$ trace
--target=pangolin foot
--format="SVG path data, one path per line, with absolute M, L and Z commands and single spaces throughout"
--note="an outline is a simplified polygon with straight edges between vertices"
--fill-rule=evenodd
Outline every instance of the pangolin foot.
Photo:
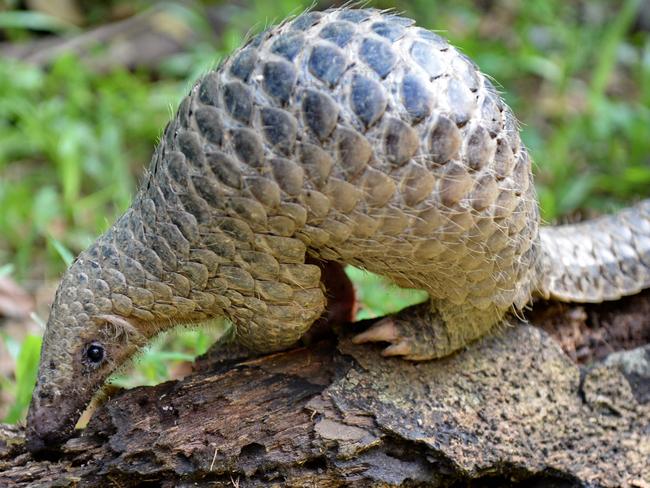
M 390 344 L 382 351 L 382 355 L 387 357 L 398 356 L 411 361 L 429 360 L 441 356 L 440 348 L 435 339 L 436 331 L 440 326 L 440 320 L 428 303 L 421 304 L 409 307 L 395 314 L 384 317 L 377 321 L 366 330 L 354 336 L 351 342 L 358 344 L 380 342 L 386 342 Z

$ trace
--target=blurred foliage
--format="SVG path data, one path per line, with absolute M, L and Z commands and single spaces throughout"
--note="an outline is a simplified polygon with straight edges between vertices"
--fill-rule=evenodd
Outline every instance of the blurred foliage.
M 182 328 L 160 335 L 137 356 L 133 366 L 117 373 L 109 381 L 116 386 L 127 388 L 142 385 L 154 385 L 173 377 L 182 377 L 189 371 L 189 367 L 194 360 L 196 356 L 206 353 L 209 348 L 226 330 L 227 325 L 225 321 L 217 319 L 209 324 L 203 324 L 201 328 Z
M 38 271 L 38 277 L 49 278 L 60 272 L 65 264 L 57 258 L 55 241 L 76 252 L 87 246 L 122 211 L 127 208 L 136 186 L 137 177 L 149 157 L 157 137 L 170 115 L 170 100 L 180 97 L 177 83 L 168 81 L 151 84 L 144 74 L 116 70 L 103 76 L 91 73 L 73 57 L 60 57 L 46 73 L 37 68 L 6 59 L 0 61 L 0 170 L 2 177 L 0 185 L 0 263 L 14 263 L 19 278 Z M 45 244 L 50 245 L 48 256 L 43 256 Z
M 311 0 L 243 0 L 236 2 L 164 3 L 199 36 L 188 51 L 171 57 L 154 70 L 129 71 L 118 67 L 107 73 L 96 73 L 72 55 L 63 55 L 45 70 L 0 56 L 0 269 L 26 284 L 55 281 L 73 255 L 82 250 L 127 207 L 156 142 L 181 97 L 196 78 L 237 47 L 245 37 L 311 6 Z M 371 7 L 394 8 L 417 20 L 419 25 L 442 32 L 500 84 L 504 97 L 522 122 L 523 137 L 536 163 L 536 180 L 545 219 L 556 220 L 591 208 L 603 213 L 650 193 L 650 34 L 650 6 L 640 0 L 439 0 L 367 1 Z M 73 35 L 82 30 L 132 15 L 159 1 L 71 1 L 83 21 L 78 26 L 45 12 L 21 8 L 22 2 L 7 0 L 0 3 L 0 39 L 10 43 L 34 41 L 48 35 Z M 188 331 L 156 342 L 140 360 L 138 368 L 117 378 L 120 384 L 153 383 L 170 376 L 169 369 L 205 351 L 217 333 L 207 331 Z M 31 388 L 38 347 L 36 338 L 27 337 L 20 343 L 8 344 L 17 366 L 13 377 L 0 377 L 0 387 L 17 398 L 6 420 L 14 421 L 22 415 Z M 364 316 L 375 316 L 422 299 L 422 295 L 388 289 L 375 277 L 353 269 L 350 276 L 359 284 Z
M 14 352 L 15 362 L 15 371 L 12 379 L 0 375 L 0 386 L 3 390 L 7 389 L 14 399 L 4 419 L 0 419 L 4 422 L 10 423 L 14 423 L 23 417 L 31 400 L 32 390 L 36 381 L 38 365 L 42 340 L 40 336 L 29 334 L 19 343 L 11 338 L 0 333 L 0 336 L 7 345 L 9 350 Z
M 426 301 L 427 293 L 421 290 L 402 289 L 392 284 L 387 280 L 374 274 L 352 267 L 347 267 L 346 272 L 356 287 L 357 298 L 361 305 L 361 307 L 357 314 L 356 319 L 360 320 L 379 317 L 384 315 L 389 312 L 401 310 L 407 306 Z

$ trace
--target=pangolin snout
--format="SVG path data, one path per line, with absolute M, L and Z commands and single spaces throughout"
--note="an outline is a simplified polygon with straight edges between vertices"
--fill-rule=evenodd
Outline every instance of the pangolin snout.
M 49 450 L 55 450 L 61 444 L 71 437 L 75 427 L 77 415 L 73 415 L 76 409 L 71 409 L 68 405 L 56 404 L 42 404 L 37 406 L 31 405 L 27 418 L 26 441 L 26 447 L 32 453 Z

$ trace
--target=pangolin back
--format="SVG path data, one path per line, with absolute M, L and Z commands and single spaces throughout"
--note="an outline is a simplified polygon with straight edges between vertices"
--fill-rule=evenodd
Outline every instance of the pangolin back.
M 317 258 L 352 264 L 385 275 L 401 285 L 425 289 L 434 297 L 457 303 L 468 301 L 481 310 L 494 306 L 503 309 L 526 303 L 536 282 L 538 248 L 538 213 L 528 154 L 520 140 L 516 120 L 491 83 L 470 60 L 436 34 L 414 26 L 411 20 L 374 10 L 335 10 L 322 13 L 310 12 L 259 35 L 196 84 L 167 128 L 152 163 L 151 174 L 126 221 L 138 220 L 137 233 L 127 236 L 162 258 L 162 274 L 177 273 L 190 279 L 192 290 L 201 293 L 215 289 L 214 281 L 223 282 L 222 270 L 227 269 L 230 277 L 221 288 L 257 298 L 257 287 L 280 287 L 285 280 L 277 265 L 302 264 L 305 252 Z M 242 304 L 222 307 L 235 323 L 251 318 Z M 263 300 L 289 306 L 296 298 L 278 292 L 265 295 Z M 177 266 L 180 262 L 203 269 L 201 281 Z M 256 258 L 274 262 L 266 274 L 258 272 Z M 231 254 L 215 258 L 214 241 L 220 249 L 227 240 Z M 159 251 L 158 241 L 165 241 L 172 259 L 165 259 Z M 198 256 L 204 260 L 216 262 L 206 267 Z M 319 286 L 310 281 L 305 288 Z
M 639 267 L 645 279 L 636 279 L 621 262 L 631 259 L 640 264 L 648 249 L 648 215 L 634 209 L 620 218 L 627 224 L 644 222 L 633 246 L 628 235 L 605 266 L 614 290 L 596 284 L 595 267 L 582 267 L 587 251 L 601 245 L 616 247 L 618 240 L 606 237 L 619 220 L 610 222 L 603 231 L 589 225 L 545 230 L 540 242 L 538 212 L 528 152 L 521 142 L 516 120 L 487 77 L 466 57 L 436 34 L 416 26 L 410 19 L 372 9 L 341 9 L 308 13 L 258 35 L 196 83 L 165 130 L 145 182 L 127 213 L 79 259 L 95 266 L 85 274 L 100 276 L 109 291 L 103 304 L 107 310 L 148 322 L 198 320 L 224 314 L 237 325 L 244 343 L 269 349 L 268 338 L 255 345 L 255 329 L 281 320 L 285 325 L 277 347 L 296 340 L 322 311 L 325 303 L 317 267 L 305 263 L 306 256 L 353 265 L 384 275 L 399 285 L 424 289 L 440 303 L 466 305 L 496 321 L 509 309 L 525 306 L 532 294 L 590 301 L 613 298 L 647 285 L 647 268 Z M 565 255 L 573 238 L 580 241 L 572 244 L 573 260 Z M 596 261 L 607 254 L 591 254 Z

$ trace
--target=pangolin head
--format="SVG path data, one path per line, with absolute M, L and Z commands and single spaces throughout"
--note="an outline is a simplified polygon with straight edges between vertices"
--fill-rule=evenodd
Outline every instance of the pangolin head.
M 27 446 L 32 452 L 53 448 L 70 437 L 80 416 L 94 395 L 112 373 L 148 341 L 141 331 L 143 325 L 132 318 L 122 316 L 115 311 L 107 283 L 103 280 L 101 266 L 86 253 L 82 253 L 66 272 L 56 294 L 44 335 L 37 381 L 27 418 Z

